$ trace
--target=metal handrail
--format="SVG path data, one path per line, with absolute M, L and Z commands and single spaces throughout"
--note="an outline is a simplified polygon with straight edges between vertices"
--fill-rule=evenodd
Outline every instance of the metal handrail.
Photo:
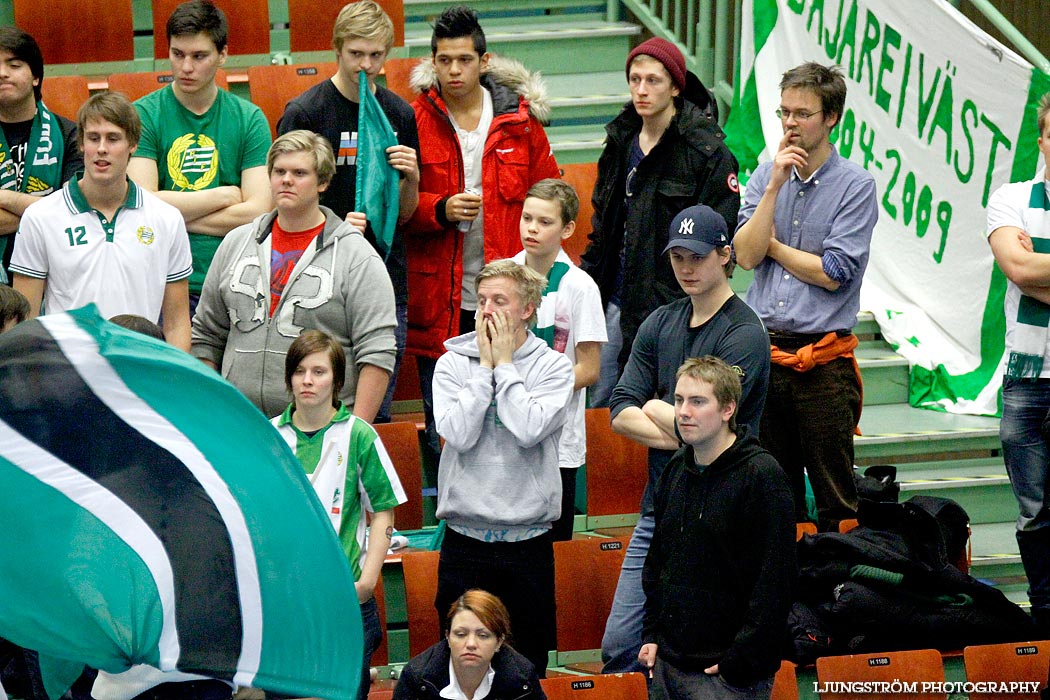
M 738 45 L 741 29 L 742 0 L 733 0 L 733 27 L 729 27 L 730 0 L 622 0 L 622 5 L 633 13 L 640 23 L 654 35 L 675 43 L 682 51 L 686 59 L 687 69 L 695 73 L 714 92 L 720 107 L 720 116 L 724 122 L 733 98 L 732 82 L 736 69 L 737 55 L 730 47 Z M 1050 61 L 992 4 L 992 0 L 967 0 L 1034 66 L 1045 73 L 1050 73 Z M 607 0 L 609 20 L 619 20 L 621 0 Z M 963 0 L 949 0 L 957 9 Z
M 998 29 L 1009 42 L 1013 44 L 1020 54 L 1040 70 L 1045 73 L 1050 73 L 1050 61 L 988 0 L 968 0 L 990 23 Z M 958 0 L 954 0 L 953 4 L 958 5 Z

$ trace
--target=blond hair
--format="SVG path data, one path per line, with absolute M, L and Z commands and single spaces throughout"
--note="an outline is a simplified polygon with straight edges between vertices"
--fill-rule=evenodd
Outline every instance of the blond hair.
M 327 185 L 335 174 L 335 158 L 330 144 L 324 137 L 308 130 L 294 130 L 280 136 L 276 139 L 268 151 L 266 164 L 268 175 L 272 175 L 275 160 L 281 155 L 297 152 L 306 152 L 312 154 L 314 159 L 314 165 L 319 185 Z
M 1041 96 L 1038 106 L 1037 113 L 1039 133 L 1041 137 L 1045 129 L 1048 115 L 1050 115 L 1050 92 Z
M 501 277 L 509 279 L 515 283 L 521 303 L 525 306 L 533 304 L 533 312 L 527 320 L 527 324 L 531 326 L 535 323 L 537 310 L 542 302 L 542 296 L 547 284 L 547 279 L 532 269 L 517 263 L 510 259 L 495 260 L 484 267 L 475 278 L 475 293 L 484 280 Z
M 392 20 L 378 4 L 372 0 L 357 0 L 347 4 L 340 10 L 333 28 L 332 47 L 339 53 L 345 42 L 357 39 L 375 41 L 384 45 L 387 52 L 392 47 L 394 39 L 394 26 Z

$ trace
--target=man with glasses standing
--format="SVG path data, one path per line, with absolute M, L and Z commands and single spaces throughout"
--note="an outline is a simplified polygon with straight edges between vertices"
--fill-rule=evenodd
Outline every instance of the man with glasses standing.
M 841 157 L 828 138 L 843 113 L 847 87 L 840 69 L 809 62 L 787 71 L 781 79 L 781 105 L 777 112 L 785 131 L 773 160 L 758 166 L 748 185 L 734 242 L 738 264 L 756 273 L 746 299 L 763 321 L 770 335 L 772 364 L 760 439 L 788 474 L 793 489 L 797 520 L 806 520 L 804 475 L 809 474 L 817 505 L 820 527 L 833 530 L 840 520 L 856 517 L 857 497 L 853 473 L 853 437 L 861 409 L 861 382 L 853 352 L 858 342 L 851 330 L 856 322 L 862 278 L 868 261 L 872 231 L 878 216 L 874 177 L 861 167 Z

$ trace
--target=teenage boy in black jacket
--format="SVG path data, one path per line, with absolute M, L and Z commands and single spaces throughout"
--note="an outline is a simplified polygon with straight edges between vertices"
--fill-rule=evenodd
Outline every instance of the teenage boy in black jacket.
M 638 660 L 654 671 L 649 700 L 737 698 L 769 699 L 779 662 L 797 573 L 792 495 L 784 471 L 747 430 L 736 431 L 735 414 L 742 390 L 735 370 L 718 358 L 707 356 L 687 360 L 677 372 L 675 411 L 677 430 L 684 445 L 664 469 L 655 492 L 656 529 L 643 572 L 643 586 L 646 597 L 642 647 Z

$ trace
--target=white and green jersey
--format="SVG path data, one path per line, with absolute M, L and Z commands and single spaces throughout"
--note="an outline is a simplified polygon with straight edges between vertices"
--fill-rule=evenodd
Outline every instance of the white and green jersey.
M 532 329 L 535 335 L 545 341 L 549 347 L 565 354 L 576 365 L 575 344 L 583 342 L 608 342 L 600 291 L 592 278 L 575 265 L 562 249 L 547 276 L 547 283 L 537 315 L 536 326 Z M 585 462 L 586 454 L 585 411 L 586 405 L 584 389 L 575 391 L 569 405 L 566 422 L 559 443 L 559 468 L 577 468 Z M 512 258 L 516 262 L 525 266 L 525 251 Z
M 11 263 L 12 272 L 46 281 L 44 308 L 48 313 L 64 311 L 95 303 L 104 318 L 120 314 L 135 314 L 155 322 L 159 319 L 166 284 L 188 278 L 192 272 L 189 242 L 183 219 L 179 211 L 128 180 L 127 198 L 110 221 L 90 206 L 80 188 L 77 178 L 71 178 L 61 189 L 27 208 L 21 220 Z
M 1050 306 L 1024 293 L 1017 284 L 1008 279 L 1004 305 L 1006 328 L 1005 341 L 1006 353 L 1005 376 L 1017 378 L 1050 378 Z M 1038 178 L 1030 181 L 1005 184 L 992 194 L 987 207 L 987 236 L 1002 226 L 1016 227 L 1027 233 L 1035 254 L 1050 254 L 1050 180 Z
M 389 510 L 408 500 L 390 458 L 374 428 L 365 421 L 353 416 L 341 402 L 340 406 L 328 426 L 311 435 L 304 434 L 292 422 L 293 404 L 272 421 L 302 465 L 337 532 L 356 580 L 361 576 L 361 558 L 365 547 L 366 514 Z

